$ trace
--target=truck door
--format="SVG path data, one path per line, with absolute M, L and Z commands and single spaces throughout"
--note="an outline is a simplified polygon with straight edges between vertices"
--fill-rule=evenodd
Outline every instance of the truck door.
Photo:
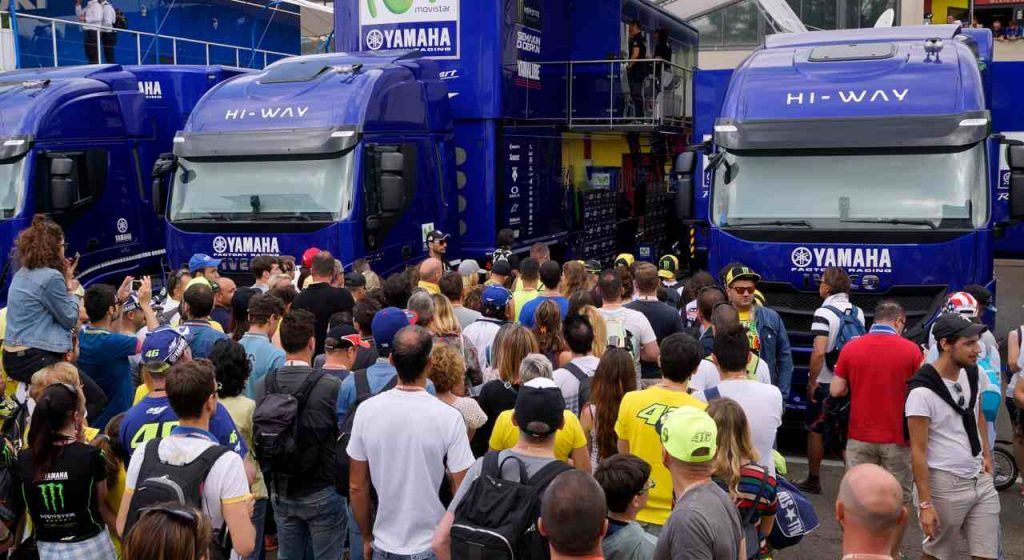
M 136 271 L 143 260 L 150 256 L 142 251 L 142 226 L 139 212 L 140 196 L 136 160 L 125 142 L 108 144 L 66 145 L 42 151 L 36 161 L 36 190 L 37 210 L 51 215 L 64 229 L 68 256 L 81 255 L 77 271 L 82 283 L 92 283 L 118 273 Z
M 429 230 L 442 227 L 435 224 L 439 216 L 440 199 L 438 195 L 436 162 L 433 149 L 424 139 L 374 137 L 364 142 L 362 169 L 363 196 L 362 205 L 364 250 L 380 263 L 380 270 L 386 272 L 417 261 L 426 253 L 425 237 Z

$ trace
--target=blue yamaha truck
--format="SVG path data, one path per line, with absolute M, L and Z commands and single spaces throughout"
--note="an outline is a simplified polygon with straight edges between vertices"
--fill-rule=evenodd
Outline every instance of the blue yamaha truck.
M 434 228 L 451 234 L 449 256 L 485 258 L 494 248 L 498 229 L 509 227 L 517 234 L 517 250 L 541 240 L 555 245 L 556 254 L 614 254 L 615 199 L 630 206 L 620 216 L 633 248 L 637 241 L 634 230 L 665 238 L 663 224 L 672 204 L 665 185 L 667 156 L 652 152 L 650 137 L 656 135 L 661 151 L 666 137 L 685 147 L 690 127 L 690 71 L 696 55 L 697 33 L 693 28 L 643 0 L 489 1 L 429 0 L 347 0 L 335 2 L 337 54 L 282 60 L 258 73 L 220 85 L 202 100 L 175 145 L 176 171 L 171 182 L 167 232 L 169 261 L 177 265 L 199 251 L 223 259 L 221 273 L 244 275 L 253 254 L 299 254 L 312 245 L 332 252 L 346 265 L 365 257 L 383 274 L 417 262 L 426 253 L 425 235 Z M 667 58 L 648 62 L 644 93 L 627 88 L 626 21 L 639 18 L 653 50 L 655 32 L 666 32 Z M 661 210 L 661 223 L 647 215 L 640 229 L 644 205 Z M 590 199 L 602 202 L 600 219 Z
M 731 74 L 698 77 L 699 98 L 697 134 L 709 139 L 703 158 L 680 157 L 679 167 L 684 173 L 700 158 L 693 183 L 681 182 L 679 216 L 695 223 L 707 269 L 716 273 L 731 261 L 741 261 L 762 274 L 761 288 L 769 306 L 781 313 L 789 333 L 796 367 L 788 404 L 802 408 L 811 341 L 809 332 L 813 311 L 821 304 L 817 284 L 824 267 L 836 266 L 848 269 L 853 281 L 852 301 L 869 315 L 879 301 L 893 297 L 907 308 L 909 332 L 920 332 L 949 292 L 973 283 L 995 288 L 993 271 L 994 233 L 1003 217 L 994 215 L 999 144 L 988 137 L 991 125 L 981 68 L 991 59 L 991 37 L 986 30 L 961 31 L 958 26 L 940 25 L 772 35 Z M 716 110 L 715 91 L 722 102 Z
M 159 272 L 163 249 L 163 237 L 161 197 L 153 194 L 150 173 L 160 153 L 170 151 L 174 132 L 182 127 L 193 105 L 213 85 L 239 72 L 223 68 L 200 66 L 137 66 L 102 65 L 0 72 L 0 254 L 2 258 L 0 278 L 5 282 L 13 274 L 12 245 L 19 231 L 28 225 L 35 213 L 48 213 L 65 231 L 69 257 L 80 255 L 78 272 L 83 283 L 95 282 L 140 269 Z

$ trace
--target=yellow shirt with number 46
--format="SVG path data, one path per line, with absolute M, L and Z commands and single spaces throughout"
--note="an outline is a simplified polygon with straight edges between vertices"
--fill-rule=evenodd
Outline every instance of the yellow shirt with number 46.
M 629 452 L 645 460 L 652 467 L 651 477 L 655 485 L 649 490 L 647 506 L 638 512 L 637 521 L 661 525 L 665 524 L 672 510 L 672 483 L 670 475 L 662 460 L 662 444 L 656 426 L 660 418 L 665 414 L 681 406 L 692 406 L 702 410 L 706 408 L 706 404 L 685 392 L 669 390 L 658 386 L 653 386 L 646 389 L 627 392 L 621 402 L 615 428 L 618 438 L 629 442 Z

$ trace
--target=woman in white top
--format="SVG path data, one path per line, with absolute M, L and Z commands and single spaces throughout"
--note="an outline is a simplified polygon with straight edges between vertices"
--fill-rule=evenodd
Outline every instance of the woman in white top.
M 437 398 L 460 412 L 466 425 L 467 435 L 471 440 L 475 431 L 487 422 L 487 417 L 479 405 L 474 399 L 465 397 L 465 378 L 464 373 L 466 368 L 462 353 L 453 345 L 443 342 L 434 343 L 431 355 L 428 375 L 434 384 Z
M 623 348 L 609 347 L 601 358 L 591 384 L 590 396 L 587 404 L 581 407 L 581 424 L 587 437 L 591 458 L 591 465 L 595 470 L 600 460 L 617 453 L 617 436 L 614 429 L 621 401 L 626 393 L 637 388 L 634 362 L 629 352 Z

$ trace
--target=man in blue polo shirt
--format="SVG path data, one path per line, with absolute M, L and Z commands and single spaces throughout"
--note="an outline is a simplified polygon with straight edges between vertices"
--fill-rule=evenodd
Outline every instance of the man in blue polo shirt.
M 166 374 L 175 362 L 192 360 L 188 344 L 182 335 L 170 327 L 161 327 L 147 335 L 142 346 L 142 377 L 150 393 L 126 412 L 121 425 L 119 440 L 127 455 L 121 459 L 127 463 L 135 449 L 144 442 L 154 438 L 167 436 L 178 423 L 178 417 L 170 406 L 166 391 Z M 242 456 L 248 469 L 252 466 L 247 457 L 248 448 L 227 411 L 222 404 L 218 403 L 210 422 L 209 430 L 217 439 L 220 444 L 229 447 Z
M 415 314 L 393 307 L 381 309 L 374 317 L 372 323 L 373 339 L 378 351 L 378 360 L 365 370 L 370 394 L 376 395 L 389 386 L 398 373 L 391 360 L 392 342 L 396 333 L 404 327 L 415 324 L 416 318 Z M 345 422 L 348 411 L 358 398 L 354 376 L 364 374 L 358 371 L 343 380 L 338 394 L 337 409 L 338 425 L 342 426 Z M 427 379 L 427 392 L 435 394 L 433 383 Z
M 121 303 L 127 300 L 133 279 L 128 276 L 116 294 L 112 286 L 101 284 L 93 285 L 85 292 L 84 303 L 89 322 L 82 330 L 79 336 L 80 353 L 77 363 L 78 367 L 101 387 L 107 396 L 107 402 L 101 414 L 95 418 L 90 418 L 90 423 L 101 430 L 112 416 L 125 411 L 131 406 L 134 390 L 130 357 L 139 353 L 141 342 L 138 338 L 113 331 L 113 324 L 120 316 Z M 138 304 L 146 319 L 146 326 L 152 329 L 157 327 L 157 317 L 150 304 L 152 293 L 149 277 L 143 279 L 138 296 Z

